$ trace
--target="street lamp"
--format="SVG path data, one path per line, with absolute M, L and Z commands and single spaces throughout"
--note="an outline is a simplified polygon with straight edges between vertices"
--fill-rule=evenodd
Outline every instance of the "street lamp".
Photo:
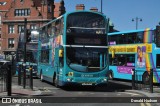
M 142 21 L 142 18 L 141 18 L 135 17 L 137 18 L 133 18 L 132 20 L 133 21 L 131 22 L 136 21 L 136 31 L 138 28 L 138 21 Z
M 102 0 L 101 1 L 101 14 L 102 12 Z
M 102 7 L 103 5 L 101 4 L 103 4 L 102 0 L 101 1 L 101 3 L 100 8 L 101 8 L 100 12 L 102 13 L 102 9 L 103 11 Z

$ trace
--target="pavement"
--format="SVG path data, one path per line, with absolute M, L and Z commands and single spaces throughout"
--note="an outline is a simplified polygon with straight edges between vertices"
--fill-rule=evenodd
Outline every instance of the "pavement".
M 34 87 L 33 86 L 33 90 L 28 87 L 27 86 L 24 90 L 23 86 L 18 85 L 14 84 L 12 84 L 12 95 L 10 96 L 37 96 L 42 94 L 42 90 L 41 92 L 38 88 Z M 1 94 L 0 92 L 0 97 L 2 97 L 7 96 L 7 92 L 2 92 Z
M 154 88 L 154 89 L 153 93 L 150 93 L 149 89 L 143 90 L 128 90 L 126 91 L 133 92 L 134 92 L 142 94 L 147 96 L 148 97 L 159 97 L 160 99 L 160 88 Z
M 31 89 L 27 86 L 26 87 L 24 90 L 23 86 L 17 85 L 19 84 L 12 83 L 12 96 L 19 96 L 17 95 L 26 96 L 33 96 L 44 95 L 43 92 L 44 94 L 43 90 L 40 89 L 36 87 L 33 87 L 33 90 Z M 124 90 L 128 92 L 133 92 L 142 94 L 147 96 L 148 97 L 160 97 L 160 85 L 159 87 L 155 87 L 153 90 L 153 93 L 150 93 L 149 89 L 145 88 L 147 89 L 139 90 Z M 7 94 L 7 92 L 3 92 L 1 93 L 0 91 L 0 97 L 8 95 Z
M 144 89 L 140 90 L 127 90 L 128 92 L 139 93 L 144 95 L 148 97 L 153 100 L 157 100 L 159 102 L 154 103 L 155 105 L 153 106 L 160 106 L 160 85 L 159 87 L 155 87 L 153 88 L 153 92 L 152 94 L 149 90 L 149 88 Z M 152 103 L 152 102 L 151 101 L 151 103 Z M 147 106 L 148 106 L 148 105 L 147 104 Z
M 40 88 L 34 87 L 33 86 L 33 90 L 28 87 L 27 86 L 24 90 L 23 86 L 19 86 L 18 84 L 12 83 L 12 97 L 21 96 L 26 96 L 24 97 L 29 96 L 29 97 L 32 96 L 30 97 L 35 96 L 33 97 L 38 96 L 43 96 L 48 95 L 50 94 L 45 94 L 45 92 L 43 92 L 43 90 L 38 89 Z M 160 98 L 160 86 L 155 88 L 154 87 L 154 92 L 152 93 L 149 92 L 149 89 L 139 90 L 125 90 L 126 92 L 130 92 L 137 93 L 145 95 L 150 98 Z M 1 93 L 0 91 L 0 98 L 3 97 L 8 97 L 7 94 L 7 92 L 3 92 Z M 156 103 L 156 106 L 160 106 L 160 103 Z M 158 101 L 160 101 L 159 99 Z

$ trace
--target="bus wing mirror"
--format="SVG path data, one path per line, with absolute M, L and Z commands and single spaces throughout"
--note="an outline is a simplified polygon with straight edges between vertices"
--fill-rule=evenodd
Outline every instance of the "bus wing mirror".
M 115 58 L 115 51 L 113 49 L 112 54 L 112 58 Z
M 63 49 L 60 49 L 59 52 L 59 57 L 62 58 L 63 56 Z

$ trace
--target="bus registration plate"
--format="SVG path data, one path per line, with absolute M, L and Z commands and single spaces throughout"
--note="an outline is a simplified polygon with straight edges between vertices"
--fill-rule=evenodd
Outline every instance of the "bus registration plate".
M 83 83 L 81 84 L 85 86 L 86 84 L 86 86 L 89 85 L 93 85 L 93 83 Z

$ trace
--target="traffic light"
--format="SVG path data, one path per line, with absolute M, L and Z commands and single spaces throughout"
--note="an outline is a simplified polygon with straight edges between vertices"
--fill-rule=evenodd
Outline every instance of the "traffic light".
M 26 36 L 26 42 L 30 42 L 31 40 L 31 31 L 27 29 Z
M 156 43 L 157 47 L 160 47 L 160 26 L 156 26 L 156 38 L 155 36 L 156 40 Z

